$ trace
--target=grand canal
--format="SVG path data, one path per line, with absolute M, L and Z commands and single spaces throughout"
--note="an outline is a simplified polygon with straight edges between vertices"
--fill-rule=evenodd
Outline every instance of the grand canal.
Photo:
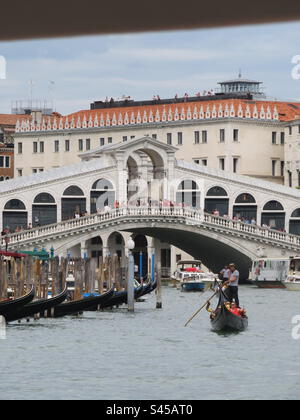
M 0 340 L 1 355 L 0 362 L 1 376 L 0 399 L 212 399 L 300 399 L 300 341 L 292 338 L 292 318 L 300 312 L 300 293 L 283 290 L 261 290 L 251 286 L 241 286 L 240 293 L 242 304 L 246 305 L 249 316 L 249 330 L 239 334 L 217 334 L 210 331 L 208 314 L 204 311 L 185 328 L 184 323 L 210 294 L 184 293 L 169 287 L 163 287 L 163 310 L 155 310 L 155 298 L 153 294 L 144 303 L 137 303 L 135 314 L 129 314 L 125 308 L 110 312 L 86 313 L 80 318 L 47 319 L 27 324 L 12 324 L 7 327 L 7 340 Z

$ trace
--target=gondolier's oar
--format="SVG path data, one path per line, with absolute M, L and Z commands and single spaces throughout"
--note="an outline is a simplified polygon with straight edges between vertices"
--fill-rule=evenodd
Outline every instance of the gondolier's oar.
M 184 326 L 186 327 L 189 323 L 203 308 L 211 301 L 213 297 L 219 293 L 219 288 L 205 303 L 203 306 L 194 313 L 192 317 L 188 320 Z

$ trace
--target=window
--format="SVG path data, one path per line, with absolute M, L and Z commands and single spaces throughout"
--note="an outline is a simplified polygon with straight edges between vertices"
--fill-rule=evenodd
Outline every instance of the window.
M 4 166 L 4 156 L 0 156 L 0 167 L 3 168 Z
M 39 145 L 40 145 L 40 153 L 44 153 L 44 143 L 42 140 Z
M 203 166 L 207 166 L 207 159 L 202 159 L 202 164 Z
M 276 176 L 276 163 L 277 161 L 276 160 L 272 160 L 272 176 Z
M 292 135 L 292 126 L 287 127 L 289 128 L 289 135 Z
M 285 134 L 286 133 L 282 132 L 280 134 L 280 139 L 281 145 L 284 145 L 285 141 Z
M 290 171 L 288 171 L 288 177 L 289 183 L 289 187 L 292 187 L 292 172 Z
M 123 142 L 125 142 L 129 139 L 128 138 L 127 136 L 123 136 Z
M 23 173 L 23 169 L 17 169 L 18 177 L 22 177 Z
M 79 139 L 78 143 L 78 147 L 79 151 L 83 151 L 83 140 L 81 139 Z
M 111 138 L 113 137 L 108 137 L 108 143 L 111 144 L 113 139 Z
M 38 151 L 38 143 L 37 142 L 33 142 L 33 153 L 37 153 Z
M 44 172 L 44 169 L 43 168 L 39 168 L 39 172 Z
M 172 133 L 167 133 L 167 143 L 168 145 L 172 145 Z
M 220 134 L 219 138 L 220 142 L 225 142 L 225 129 L 220 129 L 219 132 L 219 136 Z
M 136 137 L 133 135 L 129 137 L 132 139 L 134 139 Z
M 65 140 L 65 151 L 68 152 L 70 151 L 70 141 L 69 140 Z
M 183 143 L 183 136 L 182 132 L 178 132 L 177 135 L 178 141 L 178 145 L 182 145 Z
M 237 172 L 238 164 L 238 158 L 233 158 L 233 172 L 235 173 Z
M 6 168 L 10 168 L 10 158 L 11 157 L 7 156 L 5 158 L 5 166 Z
M 202 132 L 202 143 L 207 143 L 207 131 L 205 130 L 203 131 Z
M 286 162 L 282 161 L 280 163 L 280 171 L 282 178 L 284 175 L 284 171 L 285 163 Z
M 22 154 L 22 143 L 18 143 L 18 154 Z
M 233 141 L 239 141 L 239 131 L 238 129 L 234 129 L 233 132 Z
M 298 132 L 300 135 L 300 123 L 298 126 Z
M 38 170 L 35 168 L 33 168 L 32 171 L 33 174 L 37 173 Z
M 219 167 L 221 170 L 225 170 L 225 158 L 219 158 Z
M 90 150 L 91 148 L 91 140 L 90 139 L 86 139 L 86 150 Z
M 200 160 L 198 159 L 194 159 L 194 163 L 199 164 L 200 164 Z
M 56 140 L 54 143 L 54 152 L 57 152 L 55 153 L 59 152 L 59 140 Z
M 276 137 L 277 133 L 276 132 L 272 132 L 272 144 L 276 144 Z
M 105 139 L 104 138 L 100 138 L 100 146 L 104 146 L 105 142 Z
M 152 134 L 152 138 L 155 139 L 157 139 L 157 134 Z
M 200 142 L 200 133 L 199 131 L 195 131 L 194 134 L 195 144 L 199 144 Z

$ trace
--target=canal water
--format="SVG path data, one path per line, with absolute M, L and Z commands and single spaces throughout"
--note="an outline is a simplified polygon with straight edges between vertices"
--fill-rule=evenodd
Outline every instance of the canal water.
M 154 293 L 146 302 L 136 304 L 136 313 L 130 315 L 124 308 L 110 312 L 86 313 L 80 318 L 47 319 L 35 322 L 8 325 L 6 340 L 0 340 L 0 368 L 1 372 L 0 399 L 153 399 L 300 399 L 300 340 L 292 339 L 292 318 L 300 313 L 300 293 L 283 290 L 263 290 L 250 286 L 241 286 L 240 291 L 241 303 L 246 305 L 249 316 L 249 330 L 238 334 L 218 334 L 211 332 L 208 315 L 204 309 L 185 329 L 184 324 L 191 315 L 211 294 L 183 293 L 173 288 L 163 287 L 163 310 L 156 310 Z

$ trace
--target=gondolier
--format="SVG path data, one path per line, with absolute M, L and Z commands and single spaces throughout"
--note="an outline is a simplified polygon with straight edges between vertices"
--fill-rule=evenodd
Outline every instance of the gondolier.
M 233 263 L 232 263 L 228 266 L 230 271 L 228 281 L 226 282 L 229 286 L 226 292 L 227 295 L 230 302 L 231 303 L 234 299 L 237 306 L 238 308 L 239 306 L 238 290 L 239 278 L 239 272 L 236 268 L 235 264 Z

